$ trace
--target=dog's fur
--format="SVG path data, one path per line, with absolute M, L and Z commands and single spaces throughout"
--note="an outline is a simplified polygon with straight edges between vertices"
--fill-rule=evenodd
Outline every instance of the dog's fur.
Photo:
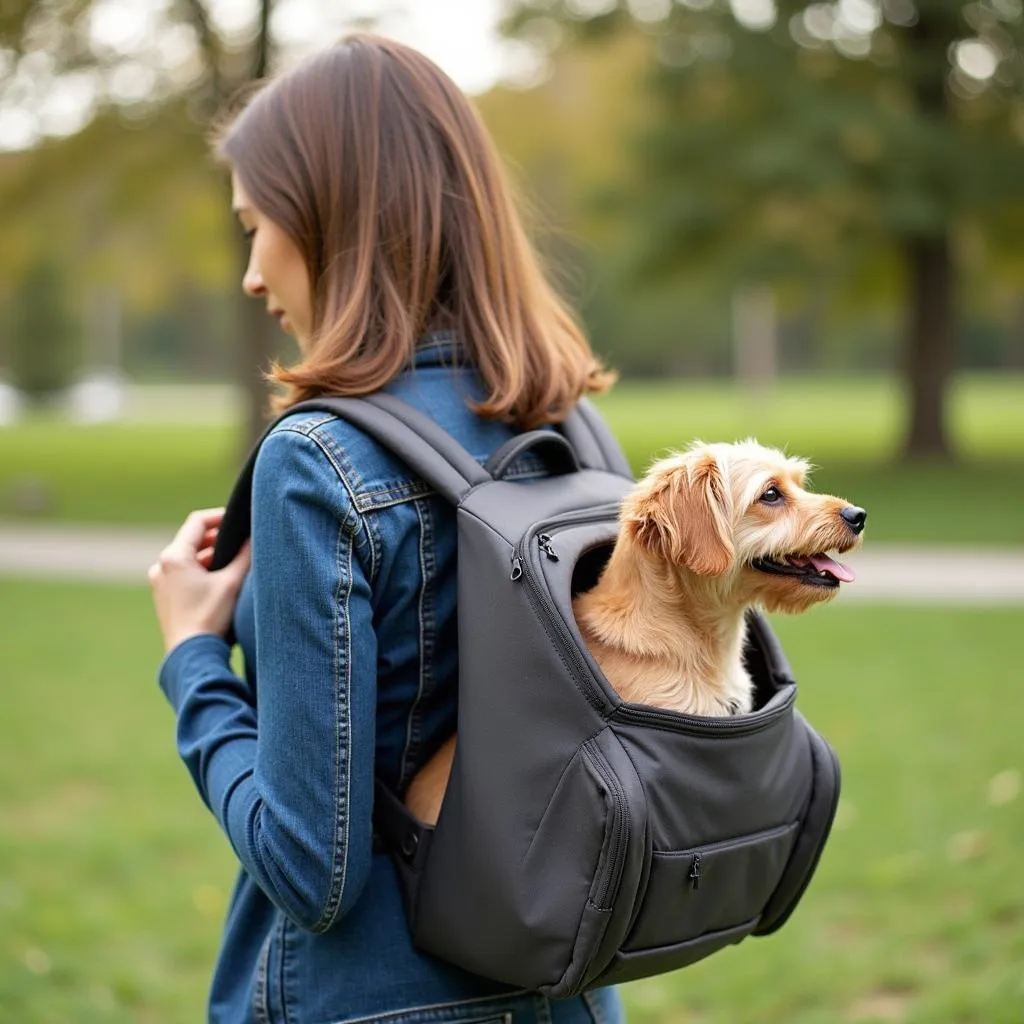
M 656 462 L 623 502 L 618 539 L 597 585 L 574 600 L 574 613 L 582 636 L 609 683 L 624 700 L 696 715 L 718 716 L 751 711 L 753 685 L 743 665 L 746 608 L 757 605 L 769 611 L 799 612 L 835 596 L 840 586 L 805 577 L 772 574 L 752 566 L 755 560 L 817 555 L 829 551 L 847 552 L 860 544 L 861 536 L 840 514 L 850 503 L 832 496 L 811 494 L 804 487 L 809 465 L 751 441 L 734 444 L 694 444 L 688 451 Z M 406 806 L 423 822 L 435 823 L 450 772 L 455 740 L 452 736 L 411 783 Z M 782 499 L 767 501 L 772 487 Z

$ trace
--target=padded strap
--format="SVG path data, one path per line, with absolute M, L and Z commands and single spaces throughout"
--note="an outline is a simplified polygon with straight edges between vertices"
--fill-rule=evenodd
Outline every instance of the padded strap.
M 286 414 L 308 410 L 332 412 L 365 431 L 386 447 L 453 504 L 457 505 L 472 487 L 489 481 L 491 477 L 468 451 L 433 420 L 397 397 L 386 393 L 376 393 L 359 398 L 321 397 L 299 403 L 289 409 Z
M 585 398 L 581 398 L 573 410 L 559 427 L 576 452 L 578 458 L 583 467 L 604 470 L 634 480 L 633 472 L 617 440 L 591 402 Z
M 452 437 L 427 416 L 393 396 L 384 393 L 355 398 L 328 396 L 314 398 L 290 407 L 267 428 L 251 451 L 230 495 L 216 544 L 211 569 L 220 569 L 232 560 L 251 533 L 251 493 L 254 468 L 260 446 L 280 420 L 298 411 L 321 411 L 330 412 L 364 430 L 396 455 L 455 506 L 473 486 L 492 480 L 490 474 Z

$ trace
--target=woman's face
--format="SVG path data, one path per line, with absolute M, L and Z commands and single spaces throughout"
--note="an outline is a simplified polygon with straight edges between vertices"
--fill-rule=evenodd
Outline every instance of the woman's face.
M 305 348 L 312 330 L 313 300 L 311 283 L 305 262 L 300 251 L 290 237 L 279 225 L 257 210 L 250 200 L 237 176 L 232 173 L 233 207 L 250 241 L 250 257 L 242 282 L 243 291 L 250 296 L 264 299 L 268 313 L 277 318 L 283 330 L 290 334 Z

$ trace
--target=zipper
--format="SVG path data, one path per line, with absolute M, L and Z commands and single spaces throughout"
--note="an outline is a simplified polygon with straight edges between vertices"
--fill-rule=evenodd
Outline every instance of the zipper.
M 614 717 L 616 721 L 630 721 L 690 734 L 705 734 L 709 731 L 727 732 L 731 735 L 738 736 L 757 732 L 769 726 L 776 720 L 789 712 L 795 699 L 795 688 L 786 699 L 770 711 L 734 716 L 712 717 L 695 716 L 675 711 L 642 707 L 624 702 L 615 710 Z
M 542 553 L 550 562 L 559 560 L 551 534 L 560 527 L 582 525 L 607 519 L 618 514 L 618 504 L 610 504 L 585 510 L 576 510 L 535 524 L 524 536 L 514 550 L 511 562 L 510 580 L 521 581 L 526 585 L 531 602 L 538 611 L 541 623 L 567 665 L 577 687 L 594 709 L 603 715 L 607 710 L 607 698 L 595 679 L 571 631 L 565 623 L 544 582 L 540 560 Z
M 693 861 L 688 879 L 691 883 L 693 890 L 698 890 L 699 886 L 701 859 L 701 855 L 699 852 L 694 854 Z
M 610 503 L 588 509 L 571 511 L 534 524 L 515 547 L 511 559 L 513 574 L 511 578 L 516 581 L 522 574 L 522 566 L 525 553 L 531 542 L 535 538 L 540 549 L 550 561 L 558 561 L 559 557 L 553 545 L 553 540 L 550 531 L 566 525 L 584 524 L 609 518 L 617 518 L 619 505 Z
M 706 855 L 762 842 L 775 838 L 780 838 L 797 828 L 797 824 L 792 823 L 777 828 L 731 840 L 724 841 L 699 848 L 692 853 L 692 863 L 687 878 L 693 890 L 698 891 L 700 882 L 702 859 Z
M 597 907 L 601 909 L 611 909 L 611 895 L 617 890 L 621 875 L 624 852 L 628 849 L 630 837 L 630 825 L 626 809 L 626 798 L 618 779 L 613 770 L 598 749 L 585 746 L 581 748 L 584 756 L 599 776 L 610 794 L 614 810 L 614 820 L 612 844 L 600 884 L 594 900 Z
M 751 845 L 782 836 L 798 827 L 800 822 L 791 822 L 758 832 L 728 839 L 671 854 L 675 856 L 701 856 L 721 852 L 735 848 Z
M 703 857 L 733 849 L 756 844 L 781 837 L 798 828 L 799 823 L 788 823 L 767 830 L 706 845 L 688 851 L 672 852 L 670 856 L 692 857 L 692 863 L 687 878 L 693 890 L 699 890 Z
M 559 558 L 552 545 L 550 534 L 540 533 L 537 537 L 538 544 L 541 550 L 549 560 L 557 562 Z

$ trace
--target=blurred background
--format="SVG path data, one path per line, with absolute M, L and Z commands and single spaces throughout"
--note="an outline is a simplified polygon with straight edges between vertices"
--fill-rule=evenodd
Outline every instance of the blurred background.
M 423 49 L 474 97 L 522 194 L 537 245 L 621 383 L 600 402 L 638 471 L 666 447 L 754 435 L 812 460 L 817 484 L 870 510 L 860 578 L 833 606 L 774 622 L 797 672 L 803 710 L 838 749 L 846 777 L 835 831 L 811 890 L 787 927 L 680 972 L 623 989 L 632 1020 L 702 1024 L 757 1022 L 1024 1022 L 1023 671 L 1017 643 L 1024 605 L 1024 10 L 1020 0 L 351 0 L 0 0 L 0 678 L 0 1021 L 198 1021 L 234 871 L 230 851 L 175 758 L 173 719 L 154 683 L 161 649 L 144 582 L 145 567 L 191 508 L 221 504 L 266 411 L 260 368 L 294 353 L 274 322 L 239 291 L 245 247 L 205 141 L 212 118 L 247 83 L 290 65 L 351 27 L 369 27 Z

